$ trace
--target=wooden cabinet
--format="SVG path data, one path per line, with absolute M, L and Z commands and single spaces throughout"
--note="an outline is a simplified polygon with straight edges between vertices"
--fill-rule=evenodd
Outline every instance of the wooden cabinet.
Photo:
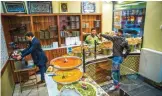
M 46 50 L 45 53 L 48 58 L 48 60 L 47 67 L 49 65 L 51 60 L 53 59 L 64 55 L 67 54 L 66 48 L 57 48 L 59 49 Z
M 46 46 L 52 44 L 52 42 L 59 42 L 58 30 L 57 17 L 58 16 L 32 16 L 33 20 L 33 25 L 34 31 L 33 31 L 36 36 L 41 42 L 41 44 Z

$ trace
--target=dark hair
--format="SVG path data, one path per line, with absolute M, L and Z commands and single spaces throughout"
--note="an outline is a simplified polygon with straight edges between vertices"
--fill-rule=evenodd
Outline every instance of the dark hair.
M 118 33 L 119 31 L 122 35 L 123 34 L 123 30 L 122 29 L 118 29 Z
M 91 32 L 93 30 L 96 30 L 96 28 L 91 28 Z
M 28 32 L 24 35 L 29 37 L 31 36 L 32 38 L 34 36 L 32 32 Z

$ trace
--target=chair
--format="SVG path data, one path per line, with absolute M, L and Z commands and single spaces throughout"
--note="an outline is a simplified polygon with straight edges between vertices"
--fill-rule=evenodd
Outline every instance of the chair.
M 38 90 L 37 78 L 36 71 L 37 73 L 37 69 L 36 66 L 29 66 L 23 62 L 21 61 L 20 63 L 16 63 L 20 65 L 16 65 L 14 72 L 18 73 L 17 74 L 17 77 L 20 84 L 20 89 L 22 94 L 22 90 L 24 86 L 25 87 L 26 85 L 30 86 L 28 85 L 31 84 L 31 83 L 26 84 L 25 83 L 30 80 L 32 80 L 32 82 L 33 86 L 34 85 L 35 87 L 36 85 Z M 30 78 L 29 72 L 31 72 L 34 74 L 31 74 L 35 77 L 34 78 Z M 35 81 L 34 83 L 33 81 L 34 79 Z

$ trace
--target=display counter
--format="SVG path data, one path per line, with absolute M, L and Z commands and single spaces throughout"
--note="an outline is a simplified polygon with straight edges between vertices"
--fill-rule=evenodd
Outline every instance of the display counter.
M 100 86 L 100 85 L 97 80 L 96 78 L 98 78 L 97 73 L 93 71 L 95 71 L 98 69 L 93 69 L 96 68 L 98 68 L 98 64 L 100 63 L 107 62 L 109 57 L 110 59 L 112 56 L 112 54 L 108 55 L 104 55 L 100 54 L 101 55 L 97 55 L 96 58 L 92 57 L 86 58 L 85 62 L 86 66 L 86 69 L 92 67 L 92 66 L 88 66 L 90 65 L 94 65 L 93 66 L 94 68 L 88 69 L 90 70 L 86 70 L 86 72 L 85 72 L 83 77 L 77 82 L 84 81 L 85 81 L 91 84 L 96 90 L 96 96 L 109 96 Z M 45 76 L 46 83 L 48 91 L 49 96 L 61 96 L 59 95 L 61 91 L 60 90 L 59 88 L 60 84 L 54 81 L 51 74 L 50 73 L 46 73 Z M 131 54 L 127 57 L 130 59 L 133 55 L 133 59 L 136 54 L 139 58 L 140 53 L 141 52 L 137 51 L 135 52 L 129 53 Z M 84 68 L 82 64 L 79 68 L 83 73 L 83 68 Z M 61 83 L 62 88 L 64 86 L 68 86 L 66 85 L 62 85 Z M 112 64 L 107 64 L 108 66 Z M 107 71 L 103 70 L 101 70 L 105 72 Z M 107 76 L 111 74 L 106 74 Z M 91 70 L 91 73 L 88 72 Z M 102 72 L 100 71 L 100 73 L 104 73 Z M 106 80 L 105 77 L 104 80 Z M 110 70 L 112 69 L 107 69 Z M 125 65 L 124 63 L 123 65 Z M 95 75 L 95 79 L 94 77 Z M 75 82 L 74 84 L 76 84 Z M 71 86 L 70 84 L 69 86 Z
M 47 66 L 48 66 L 50 62 L 49 61 L 50 61 L 54 58 L 56 58 L 64 55 L 68 53 L 68 48 L 71 47 L 72 49 L 73 52 L 73 49 L 75 48 L 79 48 L 80 46 L 80 50 L 79 51 L 77 50 L 74 52 L 71 53 L 75 53 L 73 55 L 75 56 L 80 55 L 81 58 L 82 53 L 81 46 L 79 43 L 78 45 L 74 45 L 64 46 L 56 48 L 43 48 L 43 49 L 45 53 L 48 58 L 48 60 Z M 112 42 L 108 41 L 103 41 L 105 42 L 101 42 L 100 45 L 97 45 L 97 58 L 101 58 L 99 57 L 103 58 L 107 56 L 111 55 L 112 46 Z M 131 47 L 132 49 L 131 51 L 133 52 L 130 52 L 135 54 L 136 52 L 137 54 L 141 52 L 139 51 L 135 51 L 138 50 L 133 48 L 133 47 Z M 92 59 L 93 59 L 94 55 L 92 54 L 88 54 L 92 56 L 86 56 L 87 60 L 88 61 Z M 90 46 L 86 44 L 84 44 L 84 46 L 88 46 L 88 47 L 87 49 L 93 53 L 94 53 L 93 48 L 88 48 L 92 46 Z M 26 60 L 31 60 L 31 56 L 26 56 Z M 98 50 L 102 51 L 102 53 L 101 51 L 98 55 Z M 91 59 L 88 59 L 89 58 Z
M 97 58 L 93 57 L 86 58 L 86 64 L 88 64 L 94 62 L 100 61 L 110 58 L 112 58 L 112 54 L 108 55 L 99 54 L 95 57 Z M 135 50 L 137 51 L 130 52 L 129 56 L 130 55 L 140 55 L 140 50 Z

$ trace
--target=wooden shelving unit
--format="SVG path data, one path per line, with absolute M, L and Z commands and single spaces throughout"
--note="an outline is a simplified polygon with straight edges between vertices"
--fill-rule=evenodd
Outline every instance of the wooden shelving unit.
M 91 28 L 94 28 L 94 26 L 97 30 L 97 32 L 101 32 L 101 17 L 98 15 L 91 15 L 93 16 L 89 15 L 83 15 L 82 18 L 82 28 L 83 32 L 87 32 L 85 33 L 89 32 L 87 33 L 91 32 Z M 95 23 L 94 22 L 98 20 L 99 22 L 100 27 L 99 25 L 99 27 L 95 27 Z
M 60 30 L 59 31 L 61 39 L 61 44 L 65 44 L 65 37 L 69 37 L 73 36 L 74 37 L 79 36 L 80 38 L 81 34 L 81 30 L 80 25 L 81 24 L 80 19 L 80 15 L 60 15 L 59 18 L 59 28 Z M 70 34 L 72 36 L 66 36 L 67 34 L 62 34 L 66 32 L 67 32 L 68 32 L 68 35 Z M 72 34 L 74 33 L 78 34 L 76 35 Z
M 83 14 L 79 13 L 67 14 L 63 13 L 65 14 L 1 14 L 2 20 L 1 18 L 5 37 L 8 49 L 9 49 L 9 42 L 13 42 L 14 40 L 13 36 L 10 32 L 11 29 L 14 28 L 24 25 L 26 26 L 26 32 L 21 34 L 17 33 L 17 36 L 24 36 L 25 33 L 30 31 L 34 33 L 35 36 L 39 39 L 40 39 L 42 45 L 49 45 L 53 43 L 51 42 L 58 42 L 58 45 L 61 46 L 61 44 L 65 44 L 65 38 L 63 37 L 61 37 L 62 25 L 63 24 L 65 23 L 69 24 L 70 26 L 74 26 L 73 28 L 71 27 L 69 29 L 65 29 L 68 30 L 70 32 L 75 31 L 79 31 L 78 37 L 79 36 L 81 41 L 84 41 L 83 34 L 83 32 L 87 33 L 91 32 L 91 28 L 95 27 L 95 22 L 96 20 L 99 21 L 99 27 L 96 27 L 98 33 L 102 32 L 102 14 Z M 43 34 L 39 32 L 42 30 L 45 30 L 53 33 L 47 33 L 50 34 L 48 38 L 43 38 L 45 39 L 40 38 L 40 35 Z M 24 43 L 19 42 L 21 48 L 25 48 L 26 47 L 26 43 L 22 42 Z M 88 23 L 90 25 L 86 27 L 88 28 L 83 28 L 84 23 Z M 51 55 L 53 57 L 58 57 L 50 54 L 54 52 L 48 52 L 48 53 L 51 59 Z M 66 17 L 67 19 L 67 21 L 65 22 L 64 20 L 62 23 L 61 19 Z M 73 17 L 78 19 L 72 20 L 67 18 L 72 18 Z M 50 30 L 50 28 L 56 29 L 54 30 Z M 51 34 L 53 34 L 53 38 L 50 36 L 52 36 Z M 66 53 L 67 52 L 64 52 L 62 53 Z M 59 52 L 63 52 L 61 51 L 60 51 Z M 47 35 L 45 36 L 47 37 Z M 63 50 L 65 51 L 65 49 Z M 58 54 L 60 53 L 56 53 Z M 59 56 L 61 55 L 57 55 Z
M 4 16 L 2 14 L 2 21 L 4 32 L 7 45 L 8 49 L 9 47 L 9 42 L 16 42 L 20 48 L 22 48 L 26 47 L 26 43 L 24 42 L 28 42 L 25 40 L 24 34 L 29 31 L 33 31 L 31 29 L 31 24 L 30 17 L 28 16 L 23 17 L 11 16 L 10 15 Z M 21 27 L 19 26 L 24 26 L 24 30 L 23 28 L 22 30 L 23 27 Z
M 34 31 L 33 31 L 37 37 L 38 38 L 41 40 L 41 44 L 44 45 L 49 45 L 53 42 L 57 42 L 59 41 L 58 36 L 57 20 L 57 16 L 34 16 L 32 17 L 33 19 L 33 25 Z M 50 35 L 46 38 L 39 38 L 41 37 L 40 35 L 44 35 L 42 36 L 45 37 L 45 35 L 47 32 L 47 35 Z M 43 32 L 43 34 L 41 34 L 40 30 L 41 31 L 42 30 L 46 30 L 46 32 Z

